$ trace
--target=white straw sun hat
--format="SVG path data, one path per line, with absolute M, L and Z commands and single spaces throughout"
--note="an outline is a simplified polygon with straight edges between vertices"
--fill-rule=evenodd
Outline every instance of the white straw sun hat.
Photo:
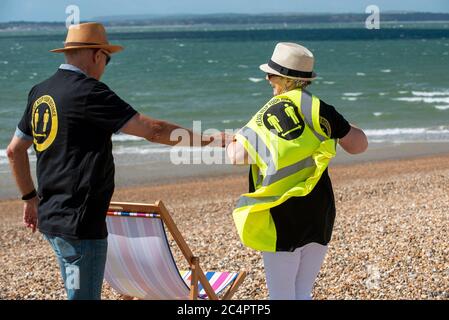
M 260 65 L 260 69 L 266 73 L 273 74 L 293 79 L 297 79 L 311 81 L 315 79 L 317 74 L 313 71 L 314 61 L 314 57 L 311 51 L 301 45 L 294 43 L 281 42 L 277 44 L 270 60 L 268 63 Z

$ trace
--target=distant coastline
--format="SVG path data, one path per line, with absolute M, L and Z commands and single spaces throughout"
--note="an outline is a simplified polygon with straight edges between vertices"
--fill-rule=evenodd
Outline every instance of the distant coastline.
M 107 26 L 181 26 L 204 25 L 239 25 L 262 24 L 304 24 L 327 23 L 331 24 L 340 23 L 363 23 L 368 15 L 364 13 L 328 14 L 301 14 L 297 13 L 275 14 L 231 14 L 178 15 L 131 15 L 115 16 L 93 17 L 88 21 L 99 21 L 103 23 Z M 387 12 L 381 14 L 381 21 L 390 23 L 399 22 L 449 22 L 449 13 L 401 12 Z M 0 30 L 28 30 L 32 29 L 57 30 L 65 27 L 64 21 L 43 22 L 21 21 L 12 21 L 10 22 L 0 23 Z

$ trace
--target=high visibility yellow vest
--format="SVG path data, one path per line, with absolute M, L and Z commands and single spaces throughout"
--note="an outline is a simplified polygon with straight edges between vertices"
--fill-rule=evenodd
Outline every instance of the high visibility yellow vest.
M 237 141 L 243 146 L 255 163 L 251 165 L 251 172 L 256 192 L 242 194 L 233 212 L 234 221 L 243 244 L 255 250 L 276 252 L 276 228 L 270 210 L 292 197 L 305 196 L 311 192 L 328 166 L 329 162 L 336 154 L 336 140 L 329 138 L 321 128 L 319 111 L 320 105 L 319 99 L 304 90 L 296 89 L 274 97 L 254 115 L 252 119 L 236 134 Z

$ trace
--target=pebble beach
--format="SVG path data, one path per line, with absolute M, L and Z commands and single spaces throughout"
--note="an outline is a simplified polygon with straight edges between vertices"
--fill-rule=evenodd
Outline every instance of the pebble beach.
M 329 250 L 313 290 L 313 299 L 414 299 L 449 300 L 449 154 L 406 159 L 370 162 L 332 166 L 329 170 L 335 192 L 337 215 L 332 240 L 329 245 Z M 203 270 L 246 270 L 248 275 L 233 299 L 268 299 L 261 254 L 245 247 L 240 242 L 233 222 L 231 213 L 238 196 L 247 190 L 246 174 L 237 173 L 218 177 L 190 178 L 168 183 L 116 189 L 113 200 L 118 201 L 150 203 L 160 199 L 164 202 L 194 254 L 198 256 Z M 0 201 L 0 299 L 66 299 L 56 260 L 50 247 L 37 231 L 34 235 L 22 225 L 22 202 L 17 200 Z M 106 282 L 102 294 L 102 299 L 122 299 Z M 187 264 L 169 236 L 175 258 L 180 269 L 185 269 Z

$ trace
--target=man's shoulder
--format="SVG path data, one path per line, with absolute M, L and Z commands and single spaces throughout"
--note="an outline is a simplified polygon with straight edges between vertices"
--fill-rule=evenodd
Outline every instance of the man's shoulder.
M 81 73 L 68 70 L 58 69 L 55 73 L 46 79 L 35 85 L 32 89 L 44 88 L 51 87 L 62 87 L 69 88 L 67 83 L 76 83 L 74 82 L 82 83 L 82 85 L 91 86 L 91 87 L 95 86 L 98 81 L 95 79 L 87 76 Z
M 76 72 L 75 71 L 59 69 L 53 76 L 48 79 L 48 81 L 51 81 L 53 86 L 63 88 L 61 89 L 66 90 L 82 95 L 89 95 L 99 90 L 110 90 L 105 84 L 98 80 L 82 73 Z
M 95 81 L 93 83 L 92 81 L 93 87 L 95 90 L 104 91 L 112 91 L 105 83 L 95 79 L 91 78 L 91 79 Z
M 59 69 L 53 74 L 53 75 L 37 84 L 30 89 L 28 97 L 29 103 L 31 103 L 43 95 L 49 95 L 55 99 L 71 99 L 74 97 L 87 97 L 93 92 L 97 90 L 96 87 L 104 88 L 105 85 L 96 80 L 81 73 Z
M 46 88 L 50 87 L 54 77 L 54 75 L 53 75 L 48 78 L 36 84 L 29 90 L 28 96 L 29 98 L 33 98 L 36 96 L 34 95 L 38 95 L 42 92 L 45 91 Z
M 98 99 L 102 100 L 106 98 L 110 99 L 113 98 L 119 98 L 119 96 L 103 82 L 94 79 L 94 80 L 95 81 L 90 83 L 92 87 L 91 88 L 88 95 L 88 99 L 92 99 L 96 100 Z

